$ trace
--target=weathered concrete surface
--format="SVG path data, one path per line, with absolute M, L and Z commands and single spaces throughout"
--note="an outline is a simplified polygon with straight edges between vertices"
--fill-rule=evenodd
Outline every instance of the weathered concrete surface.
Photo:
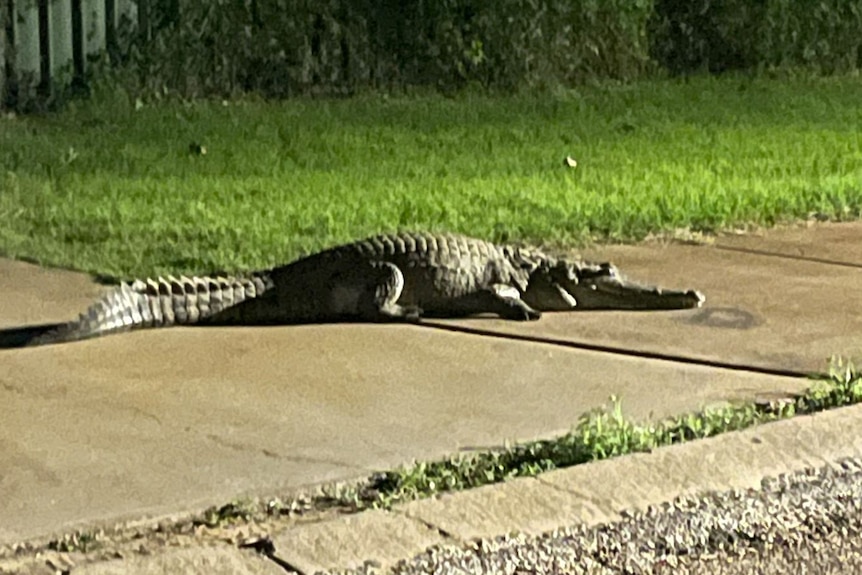
M 858 266 L 862 269 L 862 222 L 849 222 L 837 224 L 811 224 L 807 226 L 797 226 L 759 232 L 754 234 L 723 235 L 716 238 L 714 245 L 720 248 L 795 258 L 802 258 L 829 263 Z
M 35 324 L 69 321 L 86 309 L 103 290 L 87 274 L 57 269 L 49 269 L 28 263 L 0 258 L 0 328 L 7 328 Z
M 368 561 L 383 567 L 417 554 L 432 546 L 447 543 L 446 539 L 438 531 L 410 518 L 380 510 L 372 510 L 355 515 L 347 516 L 329 521 L 294 528 L 273 539 L 276 555 L 304 573 L 309 573 L 338 568 L 359 568 Z
M 709 246 L 665 245 L 640 245 L 636 246 L 607 246 L 586 251 L 587 258 L 613 261 L 625 273 L 638 280 L 671 288 L 694 288 L 703 290 L 708 300 L 701 310 L 660 313 L 628 312 L 594 312 L 546 314 L 541 322 L 517 323 L 495 319 L 442 321 L 443 325 L 564 342 L 606 346 L 620 349 L 681 356 L 696 359 L 772 369 L 787 369 L 805 372 L 822 371 L 833 354 L 856 356 L 862 355 L 862 306 L 858 305 L 862 291 L 862 269 L 783 257 L 726 250 Z M 849 226 L 837 231 L 829 227 L 829 237 L 841 236 L 840 245 L 849 245 L 860 236 L 860 226 Z M 770 239 L 769 250 L 791 252 L 795 235 L 783 242 L 780 237 Z M 823 228 L 811 228 L 809 244 L 817 245 L 817 237 Z M 839 253 L 824 248 L 820 253 L 830 257 L 839 257 Z M 851 260 L 862 248 L 847 251 Z M 748 245 L 757 246 L 757 238 L 749 238 Z
M 243 493 L 353 477 L 418 458 L 438 457 L 467 447 L 496 445 L 506 439 L 525 439 L 567 430 L 582 412 L 606 403 L 610 393 L 624 397 L 626 412 L 638 417 L 671 415 L 727 399 L 802 390 L 804 380 L 743 374 L 527 343 L 493 340 L 408 326 L 310 326 L 266 329 L 180 329 L 134 333 L 67 345 L 0 351 L 0 400 L 5 410 L 0 422 L 0 541 L 18 539 L 97 520 L 188 510 L 223 502 Z
M 582 522 L 591 527 L 618 520 L 623 512 L 633 512 L 683 496 L 714 490 L 757 489 L 764 478 L 829 464 L 862 454 L 862 406 L 856 406 L 757 427 L 704 440 L 547 473 L 534 479 L 520 479 L 502 484 L 396 506 L 393 511 L 375 511 L 296 527 L 273 538 L 274 557 L 309 574 L 319 569 L 340 569 L 358 566 L 369 561 L 384 568 L 402 559 L 407 560 L 429 546 L 469 544 L 475 537 L 492 538 L 513 532 L 538 533 Z M 91 575 L 106 573 L 222 573 L 275 573 L 263 559 L 228 547 L 200 547 L 178 550 L 162 550 L 150 556 L 86 565 L 79 556 L 73 572 Z M 718 557 L 716 564 L 724 572 L 746 572 L 731 569 Z M 22 573 L 46 573 L 54 571 L 23 569 Z
M 190 574 L 225 575 L 284 575 L 285 570 L 263 556 L 256 556 L 253 552 L 223 547 L 198 547 L 173 550 L 151 556 L 136 557 L 128 559 L 86 564 L 73 568 L 71 572 L 77 575 L 147 575 Z
M 165 574 L 248 575 L 285 575 L 285 570 L 269 558 L 250 549 L 242 549 L 225 544 L 217 545 L 208 545 L 199 543 L 195 545 L 179 548 L 163 548 L 153 552 L 113 556 L 95 551 L 86 554 L 79 551 L 69 552 L 48 551 L 35 556 L 30 555 L 0 559 L 0 575 L 57 575 L 61 574 L 90 575 L 146 575 Z
M 415 459 L 433 458 L 462 449 L 550 435 L 569 428 L 583 412 L 605 403 L 611 393 L 623 397 L 625 410 L 634 417 L 661 416 L 693 410 L 714 402 L 802 390 L 804 381 L 572 349 L 553 345 L 473 336 L 414 326 L 338 325 L 251 329 L 178 329 L 135 333 L 67 345 L 0 351 L 0 526 L 0 543 L 60 531 L 80 524 L 199 509 L 246 493 L 268 491 L 360 475 Z M 687 312 L 550 314 L 541 323 L 510 324 L 484 319 L 462 322 L 465 326 L 566 341 L 584 342 L 783 368 L 822 369 L 829 354 L 862 350 L 862 320 L 857 302 L 862 274 L 853 268 L 697 247 L 672 246 L 659 251 L 654 247 L 609 247 L 601 251 L 634 277 L 663 285 L 700 287 L 709 297 L 707 308 Z M 84 275 L 43 270 L 20 262 L 0 261 L 0 327 L 68 320 L 85 307 L 99 290 Z

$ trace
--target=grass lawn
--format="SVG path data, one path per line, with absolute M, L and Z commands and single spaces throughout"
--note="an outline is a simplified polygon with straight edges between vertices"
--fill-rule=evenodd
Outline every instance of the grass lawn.
M 818 212 L 836 220 L 859 217 L 862 199 L 862 80 L 854 77 L 761 79 L 727 77 L 602 86 L 540 96 L 363 96 L 348 100 L 267 102 L 257 101 L 174 103 L 135 106 L 123 94 L 104 92 L 57 115 L 0 119 L 0 254 L 115 276 L 259 268 L 283 262 L 326 245 L 381 231 L 420 229 L 457 231 L 497 240 L 578 244 L 590 240 L 635 240 L 650 232 L 680 228 L 711 230 L 748 222 L 768 225 Z M 205 156 L 189 153 L 191 141 L 207 147 Z M 579 161 L 575 170 L 562 165 L 567 154 Z

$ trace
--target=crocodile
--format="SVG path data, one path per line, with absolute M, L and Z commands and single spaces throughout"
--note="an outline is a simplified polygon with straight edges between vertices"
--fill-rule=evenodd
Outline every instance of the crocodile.
M 76 320 L 55 327 L 30 339 L 25 346 L 74 341 L 132 329 L 182 325 L 261 325 L 342 322 L 417 322 L 424 318 L 456 318 L 491 313 L 508 320 L 538 320 L 544 311 L 687 309 L 701 306 L 705 296 L 694 290 L 673 291 L 629 282 L 611 263 L 588 263 L 547 254 L 539 249 L 498 244 L 457 234 L 396 233 L 379 235 L 325 250 L 272 269 L 231 276 L 175 277 L 127 281 L 107 292 Z

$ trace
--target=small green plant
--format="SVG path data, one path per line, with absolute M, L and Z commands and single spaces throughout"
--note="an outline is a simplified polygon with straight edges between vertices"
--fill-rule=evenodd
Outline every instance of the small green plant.
M 830 363 L 828 374 L 816 383 L 805 395 L 805 402 L 797 406 L 797 412 L 802 413 L 810 413 L 856 403 L 862 402 L 862 378 L 853 361 L 845 358 L 833 357 Z
M 251 500 L 235 500 L 224 505 L 211 507 L 204 511 L 201 516 L 193 521 L 193 525 L 202 525 L 212 528 L 227 524 L 246 521 L 250 519 L 257 511 L 257 503 Z
M 64 535 L 57 539 L 52 540 L 46 545 L 49 550 L 67 553 L 76 552 L 85 553 L 93 551 L 99 548 L 100 544 L 100 540 L 104 534 L 100 531 L 77 531 Z

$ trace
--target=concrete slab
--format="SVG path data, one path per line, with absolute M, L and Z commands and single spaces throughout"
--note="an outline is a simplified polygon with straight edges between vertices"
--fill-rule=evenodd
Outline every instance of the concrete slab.
M 726 363 L 768 370 L 824 371 L 830 356 L 836 354 L 859 356 L 862 351 L 862 306 L 858 305 L 862 284 L 862 269 L 816 262 L 728 251 L 706 246 L 663 245 L 609 246 L 585 252 L 588 258 L 614 261 L 623 272 L 638 280 L 668 287 L 690 287 L 702 290 L 708 299 L 703 309 L 668 312 L 590 312 L 546 314 L 540 322 L 516 323 L 491 318 L 434 322 L 445 327 L 522 337 L 551 342 L 597 346 L 647 353 L 677 356 L 708 362 Z
M 240 575 L 284 575 L 285 571 L 273 562 L 250 551 L 241 551 L 235 548 L 219 547 L 194 547 L 174 550 L 150 556 L 140 556 L 127 559 L 85 564 L 76 567 L 70 571 L 76 575 L 142 575 L 175 574 Z
M 294 528 L 273 539 L 276 555 L 305 574 L 334 569 L 357 569 L 370 562 L 382 570 L 402 559 L 416 555 L 428 548 L 446 542 L 445 538 L 437 531 L 413 519 L 380 510 L 373 510 L 354 515 L 348 516 L 329 521 Z
M 569 523 L 580 522 L 603 523 L 611 517 L 604 508 L 593 501 L 589 496 L 575 497 L 569 492 L 554 487 L 535 478 L 520 478 L 501 484 L 485 486 L 470 490 L 417 501 L 398 506 L 396 510 L 406 516 L 443 530 L 455 539 L 464 542 L 479 538 L 490 538 L 515 532 L 537 534 L 551 531 Z
M 662 417 L 730 399 L 801 391 L 807 382 L 531 343 L 484 338 L 414 326 L 335 325 L 252 329 L 179 329 L 143 332 L 60 346 L 0 351 L 0 402 L 6 407 L 0 426 L 0 543 L 40 535 L 94 522 L 199 509 L 247 493 L 284 489 L 365 474 L 412 460 L 440 457 L 453 451 L 545 436 L 567 430 L 582 413 L 605 403 L 611 393 L 623 397 L 626 412 L 635 417 Z M 824 358 L 848 343 L 840 334 L 862 332 L 853 309 L 836 318 L 833 306 L 859 290 L 857 271 L 811 263 L 774 296 L 763 286 L 784 268 L 741 266 L 727 252 L 675 246 L 659 255 L 647 248 L 619 248 L 632 255 L 620 263 L 631 275 L 666 285 L 710 285 L 711 306 L 735 306 L 758 320 L 744 326 L 714 327 L 721 318 L 697 315 L 709 310 L 664 314 L 559 314 L 526 326 L 477 319 L 464 325 L 540 336 L 561 341 L 584 340 L 722 358 L 728 349 L 736 359 L 820 369 Z M 100 290 L 80 274 L 50 272 L 18 262 L 1 261 L 0 266 L 0 316 L 5 327 L 70 319 Z M 794 295 L 801 325 L 776 326 L 774 317 L 789 318 L 788 301 Z M 812 292 L 826 299 L 827 304 L 806 306 Z M 691 263 L 679 265 L 684 251 Z
M 437 458 L 464 448 L 499 445 L 503 439 L 522 440 L 566 431 L 584 412 L 606 403 L 610 393 L 623 397 L 625 411 L 635 417 L 666 416 L 726 400 L 764 394 L 798 392 L 807 385 L 803 380 L 729 372 L 641 359 L 440 332 L 419 327 L 338 325 L 253 329 L 182 329 L 142 332 L 60 346 L 0 351 L 0 402 L 5 406 L 0 426 L 0 542 L 21 539 L 97 521 L 199 509 L 245 493 L 286 488 L 357 476 L 415 459 Z
M 49 269 L 24 262 L 0 258 L 0 328 L 67 321 L 75 317 L 81 312 L 101 293 L 103 288 L 95 283 L 87 274 L 65 270 Z
M 862 404 L 753 428 L 708 439 L 547 473 L 535 478 L 527 478 L 396 506 L 392 511 L 377 510 L 321 522 L 300 525 L 273 537 L 274 557 L 305 572 L 356 567 L 368 562 L 383 567 L 412 557 L 427 547 L 466 544 L 479 538 L 492 538 L 516 532 L 536 534 L 579 523 L 592 527 L 617 520 L 624 514 L 670 501 L 678 497 L 710 491 L 758 489 L 762 479 L 824 465 L 839 465 L 843 459 L 862 455 Z M 73 554 L 71 562 L 63 557 L 43 557 L 24 566 L 45 567 L 46 559 L 53 564 L 72 565 L 76 574 L 97 575 L 104 573 L 207 573 L 216 572 L 269 573 L 267 562 L 248 553 L 222 547 L 201 546 L 189 549 L 160 551 L 150 556 L 85 565 L 86 558 Z M 22 569 L 22 573 L 54 572 Z
M 723 249 L 796 259 L 804 259 L 837 265 L 853 266 L 862 268 L 862 222 L 848 222 L 844 223 L 813 223 L 806 226 L 787 227 L 750 234 L 732 235 L 723 235 L 716 238 L 714 246 Z
M 0 559 L 0 572 L 4 575 L 55 575 L 73 573 L 77 575 L 145 575 L 160 574 L 255 575 L 284 575 L 285 570 L 264 556 L 251 550 L 243 550 L 225 545 L 215 546 L 193 542 L 191 546 L 180 548 L 165 548 L 145 554 L 131 554 L 127 556 L 113 557 L 93 552 L 86 554 L 79 552 L 65 553 L 50 551 L 33 556 Z

